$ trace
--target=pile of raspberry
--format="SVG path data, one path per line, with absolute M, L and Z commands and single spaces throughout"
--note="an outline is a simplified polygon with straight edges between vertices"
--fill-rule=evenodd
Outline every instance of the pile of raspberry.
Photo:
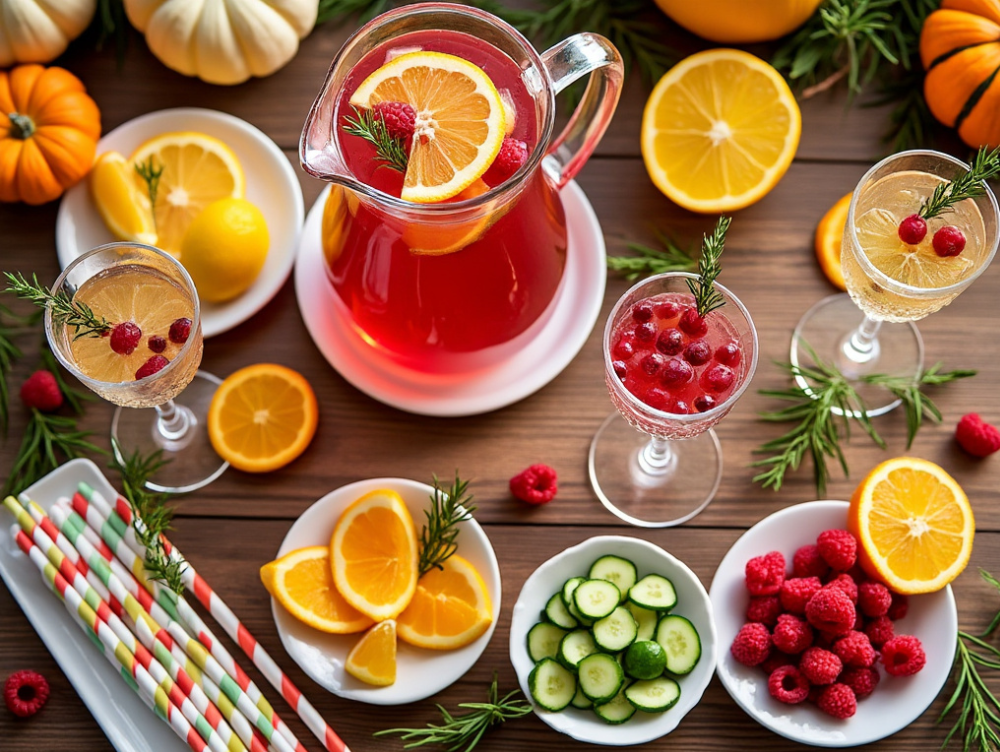
M 746 562 L 746 586 L 750 596 L 745 623 L 730 646 L 733 657 L 745 666 L 760 667 L 768 677 L 768 693 L 782 703 L 795 704 L 810 701 L 834 718 L 845 719 L 855 715 L 858 701 L 873 693 L 880 679 L 877 664 L 880 660 L 889 676 L 910 676 L 922 670 L 927 660 L 919 638 L 895 634 L 894 622 L 907 614 L 908 597 L 890 592 L 883 584 L 869 580 L 857 563 L 858 542 L 849 531 L 834 529 L 821 532 L 815 544 L 804 545 L 795 552 L 790 575 L 783 554 L 774 551 Z

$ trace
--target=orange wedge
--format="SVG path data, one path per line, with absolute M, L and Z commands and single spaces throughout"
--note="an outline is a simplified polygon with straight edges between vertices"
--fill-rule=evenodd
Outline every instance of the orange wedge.
M 841 264 L 841 248 L 852 194 L 848 193 L 836 202 L 827 212 L 820 221 L 815 234 L 815 250 L 820 267 L 830 282 L 842 291 L 847 290 Z
M 335 527 L 330 546 L 333 579 L 338 590 L 355 609 L 377 621 L 395 618 L 408 606 L 416 590 L 418 574 L 418 546 L 414 523 L 405 504 L 399 494 L 390 490 L 375 490 L 355 501 L 342 514 Z
M 443 570 L 435 568 L 420 577 L 413 599 L 397 620 L 397 628 L 400 639 L 419 647 L 443 650 L 463 647 L 480 637 L 492 622 L 491 602 L 484 582 L 476 569 L 461 556 L 453 555 L 442 563 Z
M 337 634 L 345 634 L 359 632 L 371 626 L 373 621 L 349 605 L 336 589 L 333 583 L 328 546 L 313 546 L 292 551 L 284 556 L 263 566 L 260 571 L 261 580 L 267 590 L 292 616 L 321 631 Z
M 349 653 L 345 665 L 345 670 L 352 676 L 368 684 L 379 686 L 388 686 L 396 681 L 396 622 L 390 619 L 378 623 L 367 632 Z
M 860 541 L 859 561 L 868 575 L 883 582 L 893 591 L 904 594 L 928 593 L 942 589 L 962 572 L 970 558 L 975 530 L 973 511 L 960 485 L 941 468 L 932 462 L 908 457 L 900 457 L 882 463 L 869 473 L 852 495 L 848 517 L 848 528 Z

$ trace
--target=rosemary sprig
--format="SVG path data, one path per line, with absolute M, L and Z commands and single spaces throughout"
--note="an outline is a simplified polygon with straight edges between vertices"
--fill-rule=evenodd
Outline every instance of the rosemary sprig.
M 425 512 L 427 520 L 421 531 L 421 545 L 418 574 L 422 575 L 434 568 L 442 568 L 441 564 L 457 550 L 456 538 L 459 532 L 457 525 L 461 522 L 471 519 L 476 509 L 472 502 L 473 497 L 467 494 L 468 481 L 461 481 L 456 471 L 454 483 L 447 492 L 442 489 L 436 476 L 432 479 L 434 490 L 430 497 L 431 505 Z
M 317 20 L 316 25 L 331 21 L 342 21 L 352 15 L 359 14 L 359 21 L 363 23 L 387 9 L 389 5 L 389 0 L 319 0 Z
M 26 317 L 19 316 L 11 312 L 9 308 L 0 303 L 0 435 L 6 437 L 9 423 L 9 386 L 7 380 L 13 368 L 14 364 L 23 354 L 20 348 L 14 341 L 19 337 L 34 330 L 35 326 L 40 319 L 40 311 Z
M 664 233 L 657 233 L 662 249 L 656 249 L 639 243 L 629 242 L 626 247 L 639 255 L 631 256 L 607 256 L 607 269 L 621 273 L 627 281 L 633 281 L 643 276 L 675 271 L 693 271 L 697 264 L 691 251 L 683 249 Z
M 125 455 L 116 440 L 112 439 L 113 451 L 110 466 L 120 473 L 124 497 L 129 504 L 133 517 L 132 526 L 138 539 L 146 549 L 144 565 L 149 578 L 163 583 L 178 595 L 184 591 L 182 576 L 187 567 L 186 562 L 175 554 L 167 553 L 162 536 L 171 528 L 174 509 L 166 504 L 168 494 L 150 491 L 146 485 L 147 481 L 170 461 L 163 459 L 161 449 L 143 457 L 139 449 L 130 455 Z
M 694 280 L 688 279 L 687 284 L 696 301 L 698 314 L 703 317 L 712 311 L 725 305 L 724 297 L 713 285 L 721 270 L 720 258 L 725 246 L 725 237 L 731 222 L 731 218 L 720 216 L 712 233 L 703 237 L 702 250 L 698 265 L 698 278 Z
M 1000 146 L 990 151 L 985 147 L 981 147 L 974 158 L 970 170 L 953 180 L 938 185 L 929 199 L 925 200 L 919 211 L 919 215 L 925 219 L 929 219 L 950 210 L 953 205 L 963 200 L 985 195 L 986 191 L 985 181 L 1000 174 Z
M 440 724 L 428 723 L 426 728 L 394 728 L 381 730 L 374 733 L 375 737 L 393 734 L 400 734 L 406 750 L 430 744 L 440 745 L 450 752 L 456 752 L 461 749 L 465 752 L 471 752 L 489 729 L 506 721 L 528 715 L 532 710 L 531 705 L 518 697 L 521 692 L 516 689 L 499 698 L 497 673 L 495 671 L 486 703 L 461 703 L 457 706 L 470 712 L 453 715 L 441 705 L 437 705 L 444 721 Z
M 53 294 L 38 282 L 37 275 L 32 275 L 32 282 L 28 282 L 23 275 L 3 272 L 9 282 L 5 292 L 12 292 L 20 298 L 30 301 L 40 308 L 48 308 L 56 322 L 75 327 L 74 340 L 83 337 L 98 337 L 110 332 L 113 326 L 102 316 L 98 316 L 82 301 L 73 300 L 63 291 Z
M 377 167 L 387 167 L 402 173 L 406 172 L 409 157 L 406 151 L 404 140 L 390 135 L 383 119 L 371 110 L 363 110 L 352 106 L 354 118 L 346 115 L 342 127 L 345 133 L 362 138 L 375 146 L 376 150 L 376 155 L 375 159 L 381 163 Z
M 136 172 L 142 179 L 146 185 L 150 204 L 150 209 L 153 219 L 154 230 L 156 225 L 156 204 L 160 180 L 161 180 L 164 168 L 162 165 L 157 168 L 154 155 L 150 155 L 147 162 L 134 164 L 134 168 Z
M 863 381 L 871 384 L 883 386 L 902 401 L 906 414 L 908 432 L 906 448 L 909 449 L 925 418 L 937 423 L 942 422 L 942 414 L 933 401 L 922 391 L 922 387 L 943 385 L 959 379 L 968 378 L 978 374 L 975 370 L 962 369 L 941 373 L 942 362 L 938 362 L 932 368 L 922 371 L 916 378 L 898 377 L 881 374 L 874 374 L 863 377 Z

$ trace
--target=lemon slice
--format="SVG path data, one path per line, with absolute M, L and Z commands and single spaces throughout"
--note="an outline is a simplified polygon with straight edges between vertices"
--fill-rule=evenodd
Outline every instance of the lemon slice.
M 350 99 L 350 105 L 368 109 L 381 102 L 402 102 L 411 105 L 416 113 L 415 131 L 401 196 L 403 200 L 421 203 L 439 202 L 457 195 L 484 174 L 499 152 L 505 135 L 506 117 L 502 99 L 489 77 L 477 66 L 459 57 L 443 53 L 419 51 L 401 55 L 378 69 L 362 82 Z
M 185 232 L 195 217 L 210 204 L 227 197 L 243 198 L 245 191 L 245 178 L 239 160 L 229 147 L 218 139 L 199 132 L 175 132 L 160 135 L 145 142 L 131 155 L 131 162 L 138 166 L 151 166 L 162 171 L 158 182 L 156 204 L 154 208 L 159 247 L 175 255 L 179 253 Z M 145 182 L 137 174 L 136 178 L 145 191 Z
M 801 114 L 787 83 L 773 67 L 749 53 L 731 49 L 715 49 L 693 54 L 667 72 L 655 87 L 644 109 L 641 134 L 641 147 L 647 171 L 658 188 L 674 202 L 694 212 L 711 213 L 741 209 L 761 199 L 777 184 L 791 163 L 798 146 L 801 129 Z
M 131 163 L 119 152 L 111 151 L 100 155 L 89 175 L 89 185 L 92 198 L 106 226 L 118 240 L 135 241 L 155 246 L 158 240 L 148 195 L 141 191 L 135 180 L 137 176 Z

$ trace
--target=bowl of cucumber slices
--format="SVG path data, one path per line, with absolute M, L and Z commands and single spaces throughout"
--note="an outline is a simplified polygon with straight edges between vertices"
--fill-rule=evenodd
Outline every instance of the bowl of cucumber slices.
M 552 728 L 584 742 L 620 746 L 644 743 L 670 733 L 697 703 L 711 680 L 716 660 L 717 641 L 711 603 L 699 578 L 684 564 L 651 542 L 627 536 L 598 536 L 567 549 L 539 566 L 527 579 L 514 606 L 510 634 L 510 655 L 523 693 L 531 699 L 536 714 Z

